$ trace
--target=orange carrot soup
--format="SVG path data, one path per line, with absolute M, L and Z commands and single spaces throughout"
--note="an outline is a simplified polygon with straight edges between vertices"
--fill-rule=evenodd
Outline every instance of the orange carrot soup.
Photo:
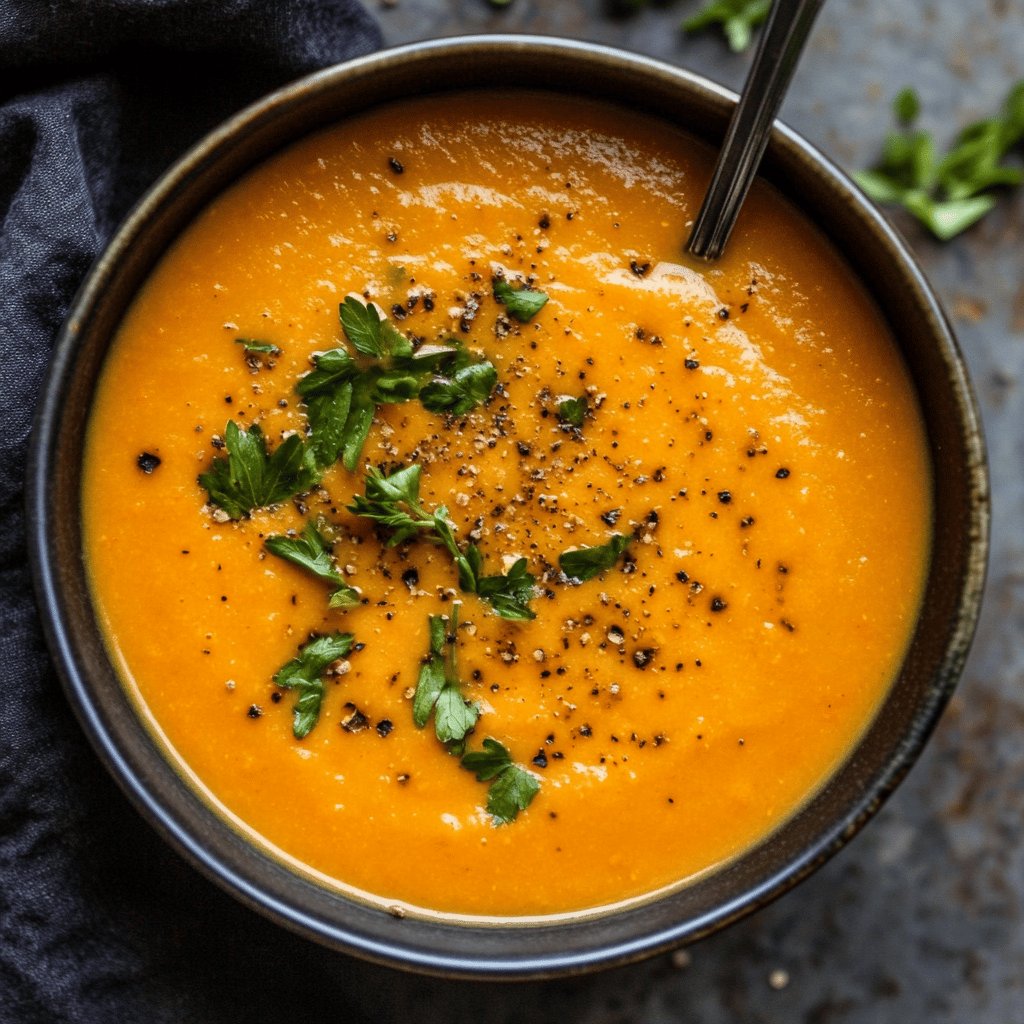
M 930 547 L 930 467 L 913 389 L 880 314 L 826 241 L 768 185 L 755 186 L 725 259 L 699 268 L 683 261 L 681 244 L 710 172 L 709 153 L 685 135 L 618 109 L 553 96 L 480 94 L 418 100 L 359 116 L 273 157 L 207 207 L 157 266 L 118 331 L 91 414 L 84 479 L 84 542 L 93 595 L 115 665 L 153 733 L 203 796 L 268 852 L 328 885 L 407 911 L 491 917 L 554 915 L 638 899 L 716 868 L 766 836 L 820 788 L 870 722 L 901 664 L 917 614 Z

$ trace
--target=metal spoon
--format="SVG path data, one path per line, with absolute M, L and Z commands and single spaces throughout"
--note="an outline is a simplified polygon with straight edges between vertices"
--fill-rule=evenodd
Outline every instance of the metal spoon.
M 825 0 L 774 0 L 770 13 L 739 100 L 731 119 L 712 179 L 686 246 L 688 252 L 699 258 L 714 260 L 721 256 L 753 179 L 768 141 L 772 125 L 816 16 Z

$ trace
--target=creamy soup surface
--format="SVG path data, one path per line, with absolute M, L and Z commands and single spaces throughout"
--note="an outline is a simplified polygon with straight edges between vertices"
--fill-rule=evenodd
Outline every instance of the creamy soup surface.
M 84 549 L 98 613 L 124 683 L 181 769 L 236 824 L 299 869 L 387 904 L 457 915 L 551 915 L 633 899 L 709 871 L 765 837 L 816 791 L 869 723 L 900 664 L 919 604 L 930 541 L 929 470 L 914 393 L 880 315 L 824 240 L 766 185 L 755 186 L 725 258 L 711 267 L 688 265 L 680 250 L 709 174 L 709 154 L 686 136 L 629 112 L 550 96 L 485 94 L 425 99 L 362 115 L 278 154 L 212 203 L 169 251 L 135 301 L 110 352 L 89 427 L 84 485 Z M 232 518 L 197 480 L 226 455 L 227 424 L 261 427 L 269 451 L 309 432 L 307 406 L 295 389 L 315 354 L 352 346 L 338 320 L 346 295 L 370 304 L 419 352 L 457 342 L 469 360 L 493 364 L 496 381 L 484 403 L 453 417 L 418 400 L 378 405 L 352 472 L 338 461 L 299 496 Z M 384 474 L 420 465 L 420 501 L 429 514 L 443 504 L 457 545 L 478 547 L 488 574 L 506 574 L 519 557 L 535 579 L 530 620 L 511 621 L 461 585 L 451 552 L 424 533 L 389 548 L 387 529 L 349 510 L 372 466 Z M 464 751 L 498 742 L 531 795 L 505 824 L 487 810 L 492 787 L 413 716 L 414 695 L 430 646 L 429 616 L 453 616 L 455 675 L 477 719 Z M 273 679 L 312 637 L 351 633 L 351 649 L 323 672 L 318 718 L 303 738 L 295 737 L 297 691 Z M 328 562 L 358 595 L 354 608 L 329 607 L 333 585 L 266 549 L 267 537 L 301 533 L 310 522 L 329 540 Z M 566 551 L 622 544 L 610 567 L 579 583 L 559 568 Z M 500 285 L 548 299 L 521 321 Z

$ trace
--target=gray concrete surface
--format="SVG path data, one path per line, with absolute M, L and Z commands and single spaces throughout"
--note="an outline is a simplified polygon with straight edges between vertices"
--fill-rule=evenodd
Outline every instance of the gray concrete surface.
M 596 1024 L 795 1024 L 1021 1024 L 1024 1016 L 1024 467 L 1024 190 L 1003 196 L 995 213 L 958 240 L 940 245 L 909 221 L 897 218 L 951 315 L 978 389 L 990 445 L 995 513 L 992 570 L 980 632 L 958 694 L 927 751 L 898 793 L 857 839 L 810 880 L 769 908 L 677 956 L 571 981 L 505 986 L 430 981 L 361 965 L 351 967 L 351 1002 L 371 1019 Z M 1024 76 L 1024 5 L 1015 0 L 829 0 L 783 110 L 783 118 L 848 170 L 870 164 L 890 123 L 889 98 L 905 84 L 917 87 L 923 103 L 922 124 L 946 141 L 961 123 L 996 109 L 1012 82 Z M 399 0 L 376 7 L 389 43 L 481 31 L 524 31 L 598 40 L 662 58 L 738 89 L 750 54 L 733 55 L 713 33 L 688 39 L 676 29 L 681 19 L 698 8 L 698 0 L 664 0 L 627 19 L 612 18 L 599 0 L 516 0 L 500 11 L 481 0 Z

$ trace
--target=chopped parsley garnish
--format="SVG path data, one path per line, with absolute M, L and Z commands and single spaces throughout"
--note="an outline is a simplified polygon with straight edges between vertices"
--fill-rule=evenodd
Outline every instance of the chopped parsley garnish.
M 476 706 L 463 698 L 457 667 L 456 640 L 459 604 L 454 603 L 450 620 L 442 616 L 429 616 L 430 648 L 428 656 L 421 667 L 413 701 L 413 717 L 416 727 L 423 728 L 433 714 L 436 737 L 454 753 L 462 753 L 466 736 L 474 727 L 480 714 Z
M 341 326 L 356 355 L 341 346 L 315 356 L 315 369 L 300 380 L 296 389 L 305 402 L 310 430 L 309 446 L 319 467 L 331 466 L 339 457 L 350 472 L 355 469 L 379 405 L 403 403 L 418 397 L 427 409 L 460 416 L 486 401 L 498 380 L 496 370 L 489 361 L 476 359 L 461 345 L 425 346 L 415 352 L 410 341 L 388 320 L 382 319 L 375 305 L 348 296 L 339 308 Z
M 495 612 L 504 619 L 516 621 L 532 620 L 536 615 L 528 606 L 534 595 L 535 577 L 527 571 L 527 559 L 522 557 L 513 562 L 505 574 L 482 575 L 482 556 L 478 548 L 472 544 L 468 547 L 465 559 L 457 560 L 460 586 L 465 592 L 475 593 L 491 605 Z
M 557 406 L 557 416 L 560 422 L 567 426 L 578 429 L 582 428 L 588 411 L 588 397 L 584 395 L 577 398 L 567 396 L 560 399 Z
M 497 382 L 496 368 L 488 362 L 468 364 L 455 370 L 449 378 L 441 378 L 433 380 L 420 390 L 419 398 L 424 407 L 430 411 L 458 416 L 463 415 L 484 402 L 489 397 Z
M 447 508 L 442 505 L 429 512 L 422 505 L 419 493 L 422 467 L 414 464 L 385 475 L 372 466 L 365 476 L 365 495 L 356 495 L 348 510 L 370 520 L 389 533 L 388 546 L 394 546 L 422 535 L 444 547 L 450 554 L 457 568 L 460 590 L 477 595 L 490 604 L 499 616 L 512 620 L 532 619 L 536 614 L 528 607 L 534 593 L 535 578 L 526 570 L 526 558 L 517 559 L 505 574 L 483 575 L 483 555 L 475 545 L 469 544 L 464 554 L 449 523 Z
M 331 584 L 332 588 L 328 606 L 335 609 L 347 609 L 360 604 L 360 591 L 347 583 L 337 568 L 331 553 L 332 546 L 324 537 L 316 525 L 308 521 L 301 536 L 272 535 L 265 540 L 265 546 L 270 552 L 307 570 L 320 579 Z
M 515 820 L 520 811 L 526 810 L 540 789 L 540 785 L 534 775 L 521 766 L 513 762 L 510 752 L 500 742 L 486 737 L 481 750 L 465 753 L 461 759 L 462 766 L 475 774 L 478 781 L 490 781 L 486 808 L 498 824 L 508 824 Z
M 559 565 L 562 571 L 572 582 L 579 583 L 588 581 L 613 567 L 628 547 L 632 540 L 631 536 L 615 533 L 607 544 L 591 547 L 584 547 L 562 553 L 559 557 Z
M 346 337 L 360 354 L 376 359 L 392 356 L 412 356 L 413 350 L 408 339 L 387 320 L 380 317 L 376 307 L 370 303 L 363 303 L 350 295 L 339 305 L 339 316 Z
M 298 695 L 293 714 L 293 733 L 296 739 L 303 739 L 316 724 L 319 718 L 324 694 L 324 676 L 331 664 L 347 655 L 351 649 L 354 638 L 351 633 L 335 633 L 319 636 L 300 647 L 298 656 L 285 664 L 273 677 L 275 684 L 282 688 L 295 690 Z
M 428 655 L 421 667 L 413 700 L 413 719 L 417 728 L 424 728 L 433 716 L 436 736 L 452 755 L 460 756 L 462 766 L 474 772 L 478 780 L 490 782 L 486 808 L 498 825 L 513 822 L 519 812 L 526 809 L 540 788 L 537 779 L 523 767 L 514 763 L 508 750 L 500 743 L 490 738 L 484 740 L 482 750 L 466 752 L 466 741 L 479 719 L 479 707 L 465 699 L 457 667 L 457 639 L 459 604 L 454 603 L 450 619 L 443 616 L 428 616 L 430 643 Z
M 948 152 L 940 157 L 930 132 L 912 129 L 921 107 L 913 89 L 904 89 L 893 100 L 894 115 L 902 130 L 886 136 L 881 161 L 872 169 L 854 173 L 855 182 L 876 202 L 900 205 L 916 218 L 940 240 L 948 240 L 971 226 L 996 205 L 996 197 L 986 190 L 998 186 L 1015 186 L 1024 182 L 1024 169 L 1003 164 L 1004 157 L 1024 136 L 1024 79 L 1010 90 L 999 115 L 972 123 L 963 129 Z
M 279 504 L 313 487 L 319 481 L 319 474 L 311 459 L 309 451 L 299 436 L 291 435 L 276 447 L 272 454 L 268 453 L 264 436 L 259 426 L 254 424 L 247 431 L 240 429 L 234 421 L 229 421 L 225 433 L 226 458 L 219 456 L 214 459 L 209 470 L 199 476 L 198 481 L 208 492 L 210 501 L 217 505 L 232 519 L 237 520 L 257 509 Z
M 275 344 L 239 337 L 235 339 L 236 343 L 242 345 L 247 353 L 262 354 L 272 355 L 276 356 L 281 354 L 281 349 Z
M 365 477 L 365 493 L 354 497 L 353 503 L 347 508 L 356 515 L 373 521 L 390 534 L 387 543 L 391 548 L 409 540 L 421 533 L 433 534 L 432 539 L 442 544 L 455 556 L 461 555 L 447 518 L 447 508 L 442 505 L 429 514 L 422 506 L 419 493 L 422 469 L 418 463 L 407 467 L 397 469 L 386 475 L 373 466 L 369 468 Z
M 766 20 L 771 6 L 771 0 L 710 0 L 700 11 L 683 22 L 683 30 L 689 33 L 698 31 L 715 24 L 720 24 L 732 51 L 737 52 L 745 50 L 750 44 L 753 34 L 753 30 Z
M 493 292 L 496 299 L 505 306 L 511 316 L 523 323 L 529 322 L 543 307 L 548 301 L 548 296 L 545 292 L 524 287 L 515 290 L 506 280 L 496 277 L 493 281 Z

